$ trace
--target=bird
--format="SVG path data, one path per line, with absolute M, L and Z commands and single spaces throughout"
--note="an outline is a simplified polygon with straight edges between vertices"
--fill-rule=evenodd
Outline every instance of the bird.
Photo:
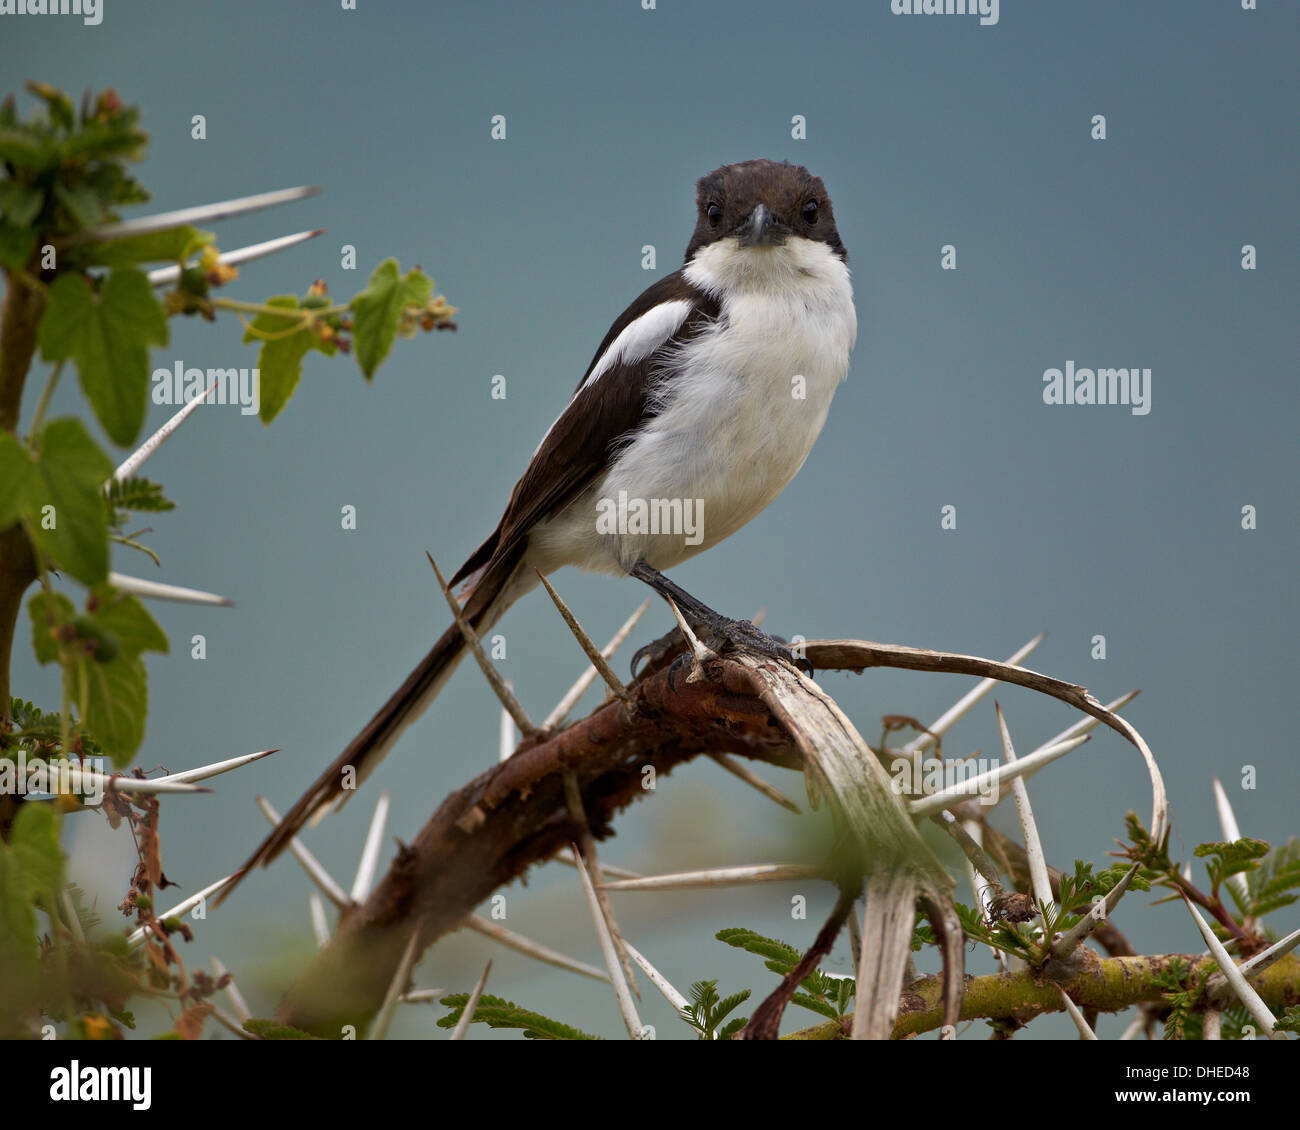
M 723 165 L 696 181 L 696 221 L 681 268 L 653 283 L 614 320 L 573 394 L 532 454 L 495 528 L 453 575 L 450 586 L 461 585 L 461 614 L 481 636 L 544 576 L 564 566 L 637 578 L 677 604 L 686 621 L 728 645 L 792 659 L 789 649 L 751 624 L 722 616 L 663 576 L 664 571 L 719 543 L 754 518 L 778 496 L 804 463 L 823 428 L 836 390 L 847 374 L 858 327 L 847 257 L 824 182 L 801 165 L 760 159 Z M 360 784 L 448 681 L 467 647 L 461 630 L 454 622 L 354 739 L 286 814 L 236 874 L 271 863 L 310 819 Z

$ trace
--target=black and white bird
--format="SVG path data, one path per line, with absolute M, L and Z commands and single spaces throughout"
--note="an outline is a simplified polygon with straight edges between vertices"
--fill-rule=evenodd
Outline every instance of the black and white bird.
M 744 526 L 775 499 L 802 466 L 824 425 L 836 389 L 847 373 L 857 325 L 847 259 L 824 183 L 799 165 L 756 160 L 723 166 L 697 181 L 698 220 L 681 268 L 650 286 L 614 321 L 567 406 L 539 443 L 493 532 L 457 571 L 451 584 L 466 582 L 462 611 L 480 635 L 489 629 L 512 604 L 560 566 L 636 577 L 677 602 L 686 620 L 702 626 L 712 637 L 790 657 L 782 646 L 747 622 L 723 618 L 673 584 L 661 572 L 709 548 Z M 244 870 L 273 860 L 309 819 L 343 794 L 344 781 L 358 786 L 446 683 L 466 650 L 462 634 L 454 623 L 354 740 L 301 798 L 249 860 Z M 646 531 L 643 523 L 597 521 L 618 500 L 676 500 L 698 504 L 697 526 Z

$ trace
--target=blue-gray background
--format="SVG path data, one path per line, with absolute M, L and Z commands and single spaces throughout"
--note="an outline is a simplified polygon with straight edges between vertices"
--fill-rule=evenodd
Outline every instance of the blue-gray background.
M 371 386 L 348 359 L 309 358 L 296 397 L 270 430 L 229 408 L 202 408 L 146 469 L 180 505 L 154 523 L 163 569 L 120 549 L 115 568 L 233 596 L 235 610 L 155 605 L 174 653 L 150 660 L 151 713 L 140 764 L 176 769 L 272 745 L 282 753 L 216 783 L 213 795 L 164 803 L 165 870 L 188 893 L 231 869 L 266 830 L 254 794 L 287 806 L 396 685 L 448 619 L 423 553 L 452 569 L 492 527 L 514 480 L 622 306 L 679 260 L 693 223 L 693 179 L 721 163 L 762 155 L 804 163 L 827 181 L 854 274 L 861 330 L 850 375 L 809 464 L 766 514 L 675 578 L 732 615 L 767 606 L 773 631 L 876 639 L 1003 657 L 1041 629 L 1050 634 L 1029 663 L 1109 696 L 1142 687 L 1129 713 L 1161 760 L 1174 808 L 1176 853 L 1218 836 L 1209 782 L 1223 778 L 1244 831 L 1277 842 L 1295 830 L 1294 740 L 1296 336 L 1296 52 L 1300 7 L 1265 0 L 1251 13 L 1232 0 L 1144 4 L 1005 2 L 993 28 L 968 17 L 891 16 L 888 0 L 838 4 L 465 4 L 143 3 L 107 0 L 103 25 L 12 15 L 0 23 L 4 91 L 35 77 L 75 91 L 112 85 L 144 110 L 153 141 L 140 175 L 164 209 L 307 182 L 325 187 L 319 198 L 219 226 L 225 249 L 316 225 L 330 228 L 317 242 L 247 268 L 228 292 L 253 301 L 323 279 L 345 296 L 387 255 L 424 267 L 459 310 L 460 332 L 401 341 Z M 605 858 L 647 872 L 794 856 L 798 822 L 704 761 L 683 768 L 622 818 Z M 495 758 L 498 709 L 470 664 L 354 801 L 307 840 L 346 885 L 379 792 L 392 791 L 391 834 L 408 840 L 444 795 Z M 771 889 L 619 899 L 625 931 L 678 986 L 717 976 L 724 991 L 773 983 L 757 961 L 711 940 L 718 928 L 743 924 L 807 945 L 831 898 L 827 890 Z M 190 966 L 219 954 L 263 1016 L 311 946 L 305 876 L 286 858 L 197 926 Z M 1103 861 L 1128 808 L 1149 816 L 1150 790 L 1135 752 L 1104 731 L 1032 786 L 1049 859 Z M 490 990 L 610 1037 L 622 1032 L 612 995 L 596 984 L 538 966 L 474 935 L 456 935 L 424 957 L 417 983 L 467 990 L 489 953 L 496 959 Z M 545 596 L 535 595 L 506 617 L 507 673 L 533 717 L 543 716 L 584 665 Z M 600 958 L 572 871 L 552 866 L 507 892 L 508 926 L 595 963 Z M 874 742 L 884 712 L 934 718 L 970 681 L 879 672 L 821 679 Z M 1066 363 L 1153 369 L 1153 410 L 1044 406 L 1041 373 Z M 131 845 L 85 816 L 69 838 L 78 871 L 111 909 L 129 881 Z M 177 324 L 153 365 L 253 365 L 232 317 Z M 644 595 L 634 582 L 561 573 L 556 584 L 596 638 L 605 639 Z M 1144 952 L 1203 948 L 1184 912 L 1134 897 L 1117 921 Z M 1072 720 L 1063 706 L 1007 688 L 998 693 L 1019 745 L 1028 749 Z M 949 754 L 998 750 L 989 700 L 945 744 Z M 57 682 L 20 647 L 14 691 L 54 705 Z M 643 1009 L 663 1039 L 687 1034 L 652 992 Z M 435 1015 L 410 1010 L 398 1031 L 429 1036 Z M 83 412 L 74 381 L 63 382 L 53 411 Z M 636 639 L 667 630 L 668 613 L 656 605 Z M 791 895 L 809 895 L 808 921 L 791 921 Z M 339 269 L 343 244 L 357 247 L 359 272 Z M 940 246 L 952 243 L 959 270 L 940 271 Z M 1108 140 L 1090 139 L 1092 115 L 1107 115 Z M 940 530 L 940 507 L 957 507 L 958 530 Z M 798 778 L 774 769 L 767 774 L 798 797 Z M 642 245 L 657 248 L 658 271 L 641 270 Z M 357 507 L 359 529 L 340 529 L 342 506 Z M 1239 265 L 1246 243 L 1258 247 L 1258 271 Z M 1241 507 L 1257 507 L 1259 529 L 1242 530 Z M 207 140 L 190 139 L 193 114 L 206 116 Z M 507 376 L 507 399 L 490 398 L 492 375 Z M 189 658 L 193 635 L 207 637 L 207 659 Z M 807 140 L 791 140 L 792 116 L 806 116 Z M 507 140 L 490 139 L 495 114 L 507 116 Z

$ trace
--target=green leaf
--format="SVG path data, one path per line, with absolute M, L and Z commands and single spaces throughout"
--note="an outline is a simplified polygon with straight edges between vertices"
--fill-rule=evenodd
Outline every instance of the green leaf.
M 51 121 L 64 131 L 71 132 L 75 126 L 75 111 L 73 102 L 66 93 L 50 84 L 37 81 L 30 81 L 25 85 L 28 91 L 45 102 L 49 110 Z
M 11 834 L 12 857 L 22 878 L 27 884 L 31 898 L 52 897 L 62 886 L 64 859 L 58 837 L 58 819 L 51 806 L 43 804 L 24 804 L 14 822 Z
M 42 665 L 59 661 L 59 645 L 50 632 L 71 621 L 76 614 L 72 602 L 61 593 L 40 591 L 27 603 L 32 625 L 33 647 L 38 662 Z
M 102 484 L 112 474 L 113 464 L 89 436 L 81 422 L 71 417 L 52 420 L 40 434 L 35 469 L 38 477 L 28 485 L 25 512 L 29 515 L 37 545 L 68 573 L 90 586 L 106 578 L 108 570 L 107 514 L 101 492 Z
M 39 479 L 37 470 L 25 448 L 12 434 L 0 431 L 0 529 L 5 529 L 16 521 L 21 514 L 28 510 L 33 490 Z
M 0 160 L 11 164 L 19 171 L 41 171 L 50 166 L 56 160 L 56 151 L 50 139 L 38 135 L 29 128 L 0 128 Z
M 97 627 L 116 636 L 124 653 L 137 655 L 144 651 L 169 652 L 169 642 L 166 635 L 142 603 L 134 596 L 117 593 L 107 586 L 100 586 L 93 591 L 98 604 L 92 616 Z
M 109 214 L 97 193 L 89 185 L 55 182 L 53 193 L 55 198 L 63 207 L 76 226 L 80 228 L 92 227 L 106 222 L 109 218 Z
M 371 275 L 367 288 L 355 296 L 352 302 L 355 353 L 363 374 L 369 380 L 391 350 L 403 309 L 408 306 L 424 306 L 432 297 L 432 279 L 416 268 L 401 277 L 397 260 L 390 258 L 381 263 Z
M 783 971 L 787 972 L 799 963 L 802 955 L 792 946 L 779 940 L 768 938 L 753 931 L 743 928 L 727 928 L 718 932 L 715 937 L 729 945 L 766 958 L 786 967 Z
M 147 710 L 147 676 L 141 654 L 147 651 L 168 652 L 169 644 L 165 634 L 139 600 L 102 585 L 92 591 L 93 612 L 85 617 L 78 616 L 71 601 L 64 594 L 39 592 L 28 603 L 37 660 L 43 664 L 66 659 L 65 677 L 80 705 L 80 722 L 89 732 L 97 746 L 118 766 L 127 765 L 143 740 Z M 106 659 L 104 651 L 91 655 L 77 647 L 62 649 L 50 630 L 69 624 L 77 626 L 80 639 L 114 642 L 115 649 Z
M 144 274 L 133 269 L 115 269 L 96 297 L 83 276 L 62 273 L 50 287 L 46 310 L 37 331 L 43 357 L 48 361 L 75 360 L 82 388 L 102 426 L 115 443 L 129 445 L 139 433 L 147 409 L 149 382 L 148 345 L 165 345 L 169 339 L 165 315 Z
M 4 217 L 5 221 L 20 228 L 28 228 L 41 212 L 45 202 L 44 192 L 34 186 L 17 181 L 9 180 L 0 183 L 0 212 Z
M 146 671 L 143 662 L 138 656 L 123 651 L 108 662 L 98 662 L 88 657 L 77 664 L 77 679 L 72 686 L 80 687 L 80 676 L 84 672 L 86 691 L 82 717 L 83 723 L 118 767 L 127 765 L 142 744 L 148 703 Z
M 0 218 L 0 265 L 10 270 L 17 270 L 26 265 L 36 244 L 37 234 L 26 228 L 15 226 L 4 219 Z
M 214 233 L 198 230 L 186 224 L 178 227 L 106 241 L 92 245 L 86 252 L 84 261 L 88 264 L 118 267 L 150 262 L 184 260 L 215 239 Z
M 1244 837 L 1234 841 L 1204 843 L 1197 846 L 1194 853 L 1196 857 L 1218 856 L 1226 863 L 1234 864 L 1260 858 L 1269 853 L 1270 847 L 1268 843 L 1261 840 Z
M 37 980 L 39 970 L 35 912 L 32 906 L 27 882 L 13 853 L 0 845 L 0 969 L 4 969 L 4 976 L 0 978 L 0 1037 L 15 1038 L 20 1034 L 23 1014 L 33 1007 L 39 991 Z
M 260 374 L 259 394 L 260 398 L 259 415 L 264 424 L 268 424 L 276 417 L 293 394 L 301 376 L 303 358 L 312 346 L 315 335 L 307 327 L 287 335 L 285 331 L 300 323 L 302 319 L 259 313 L 243 338 L 244 342 L 262 341 L 258 362 Z M 298 298 L 292 294 L 271 297 L 263 304 L 290 310 L 299 310 Z M 266 340 L 260 338 L 256 332 L 286 335 Z

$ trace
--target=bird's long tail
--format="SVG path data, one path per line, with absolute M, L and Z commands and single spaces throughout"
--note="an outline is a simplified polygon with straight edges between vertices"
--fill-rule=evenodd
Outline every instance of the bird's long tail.
M 220 894 L 222 900 L 253 867 L 269 865 L 316 814 L 362 784 L 408 727 L 429 707 L 455 670 L 467 647 L 459 627 L 454 622 L 356 737 L 306 791 L 247 860 L 230 884 Z M 463 605 L 464 615 L 479 634 L 487 630 L 531 584 L 515 582 L 520 573 L 519 552 L 508 559 L 491 562 Z

